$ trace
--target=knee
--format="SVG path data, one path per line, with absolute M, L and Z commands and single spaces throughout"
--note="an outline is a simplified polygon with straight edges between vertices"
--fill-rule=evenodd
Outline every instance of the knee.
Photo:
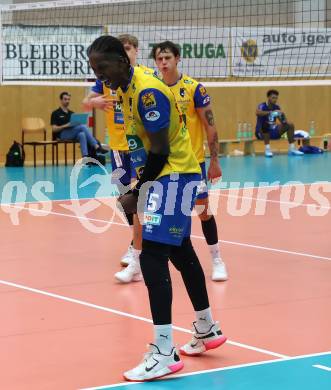
M 199 219 L 202 221 L 208 221 L 212 216 L 212 215 L 209 209 L 209 204 L 208 197 L 207 197 L 203 199 L 198 199 L 196 202 L 196 207 L 195 205 L 196 210 L 198 213 Z
M 199 214 L 200 221 L 205 222 L 211 219 L 212 218 L 212 214 L 211 214 L 209 209 L 208 206 Z
M 287 132 L 288 131 L 294 130 L 294 124 L 291 122 L 286 122 L 284 125 L 284 126 Z
M 140 262 L 141 268 L 146 286 L 148 287 L 164 285 L 170 285 L 171 281 L 168 264 L 169 255 L 170 253 L 169 246 L 164 244 L 159 243 L 146 240 L 143 240 L 142 247 L 142 251 L 140 257 Z
M 80 125 L 80 130 L 85 133 L 89 132 L 88 128 L 84 125 Z
M 78 140 L 81 141 L 86 140 L 86 136 L 84 132 L 82 131 L 80 131 L 77 135 Z
M 181 272 L 184 270 L 192 269 L 196 270 L 198 269 L 202 269 L 201 265 L 193 247 L 191 240 L 189 237 L 183 239 L 181 247 L 174 248 L 171 254 L 170 259 L 172 263 L 179 272 Z

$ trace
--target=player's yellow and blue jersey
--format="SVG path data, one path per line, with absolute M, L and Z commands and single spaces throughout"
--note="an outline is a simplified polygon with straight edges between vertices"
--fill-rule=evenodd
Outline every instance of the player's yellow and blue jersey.
M 155 70 L 144 65 L 140 64 L 136 64 L 135 67 L 142 69 L 142 70 L 151 74 L 156 74 Z
M 105 113 L 106 117 L 106 124 L 108 131 L 110 143 L 109 141 L 110 149 L 118 151 L 127 151 L 129 150 L 125 133 L 124 121 L 122 112 L 121 107 L 117 99 L 116 91 L 112 91 L 110 88 L 106 87 L 105 83 L 101 82 L 100 80 L 96 80 L 96 84 L 92 87 L 92 91 L 96 93 L 105 95 L 115 102 L 113 107 L 112 107 Z
M 129 147 L 133 164 L 139 178 L 141 168 L 145 166 L 148 151 L 150 150 L 150 143 L 147 132 L 156 132 L 162 129 L 168 128 L 170 149 L 168 160 L 159 176 L 160 177 L 167 175 L 174 172 L 181 173 L 200 173 L 201 171 L 197 160 L 193 152 L 188 132 L 173 94 L 170 90 L 160 79 L 139 67 L 131 68 L 131 74 L 129 84 L 124 92 L 120 87 L 117 91 L 118 97 L 120 101 L 124 116 L 124 120 Z
M 195 80 L 184 74 L 183 74 L 176 84 L 168 86 L 174 94 L 177 102 L 183 114 L 184 119 L 190 133 L 193 150 L 200 164 L 205 161 L 204 140 L 204 126 L 195 108 L 207 107 L 210 103 L 210 98 L 204 86 Z
M 112 150 L 125 151 L 129 150 L 125 133 L 123 114 L 121 110 L 121 107 L 118 101 L 116 92 L 107 87 L 104 83 L 97 79 L 95 84 L 92 88 L 92 91 L 101 94 L 108 96 L 114 101 L 114 105 L 106 114 L 106 124 L 108 131 L 110 143 L 109 144 Z M 136 66 L 146 72 L 153 74 L 156 72 L 152 69 L 138 63 Z

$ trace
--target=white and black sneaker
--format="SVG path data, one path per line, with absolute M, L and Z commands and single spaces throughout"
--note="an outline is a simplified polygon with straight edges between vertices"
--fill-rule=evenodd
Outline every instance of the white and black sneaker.
M 220 329 L 218 322 L 215 322 L 206 333 L 200 333 L 196 326 L 196 322 L 193 322 L 193 337 L 191 341 L 180 348 L 180 354 L 188 356 L 197 356 L 209 350 L 217 348 L 226 342 L 227 338 L 223 335 Z
M 169 355 L 163 354 L 156 345 L 150 344 L 150 348 L 148 352 L 144 355 L 143 361 L 136 367 L 128 371 L 123 374 L 124 378 L 128 381 L 140 382 L 149 381 L 177 372 L 184 367 L 184 363 L 180 359 L 175 347 L 173 347 Z

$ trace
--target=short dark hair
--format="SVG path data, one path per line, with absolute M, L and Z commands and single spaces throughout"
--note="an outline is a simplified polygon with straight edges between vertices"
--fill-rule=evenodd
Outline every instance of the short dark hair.
M 123 45 L 119 39 L 113 36 L 107 35 L 103 35 L 94 40 L 92 44 L 88 47 L 87 52 L 88 57 L 90 57 L 92 53 L 97 53 L 102 54 L 106 56 L 109 55 L 115 55 L 118 57 L 123 59 L 126 63 L 130 64 L 129 58 L 125 50 Z
M 151 53 L 151 57 L 155 59 L 154 60 L 156 59 L 156 53 L 159 48 L 160 52 L 160 53 L 168 51 L 170 51 L 175 57 L 180 56 L 180 47 L 174 43 L 170 41 L 165 41 L 154 45 L 152 50 Z
M 278 96 L 279 94 L 279 92 L 277 90 L 273 89 L 269 90 L 268 89 L 267 96 L 268 97 L 272 96 L 270 95 L 274 95 Z
M 59 95 L 60 100 L 62 100 L 64 96 L 68 96 L 71 97 L 70 93 L 69 93 L 65 91 L 63 92 Z
M 118 36 L 118 38 L 123 45 L 125 44 L 129 44 L 133 46 L 133 47 L 137 49 L 139 44 L 138 39 L 138 38 L 130 34 L 122 34 Z

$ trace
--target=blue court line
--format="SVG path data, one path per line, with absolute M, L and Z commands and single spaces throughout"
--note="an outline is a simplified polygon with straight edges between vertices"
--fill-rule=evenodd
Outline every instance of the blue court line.
M 145 383 L 125 383 L 114 385 L 90 388 L 85 390 L 110 389 L 133 390 L 167 390 L 180 389 L 199 390 L 203 389 L 210 390 L 312 390 L 331 390 L 331 372 L 315 367 L 317 365 L 322 365 L 327 367 L 331 367 L 331 351 L 322 353 L 307 355 L 284 359 L 222 368 L 199 373 L 192 373 L 171 377 L 168 379 Z

